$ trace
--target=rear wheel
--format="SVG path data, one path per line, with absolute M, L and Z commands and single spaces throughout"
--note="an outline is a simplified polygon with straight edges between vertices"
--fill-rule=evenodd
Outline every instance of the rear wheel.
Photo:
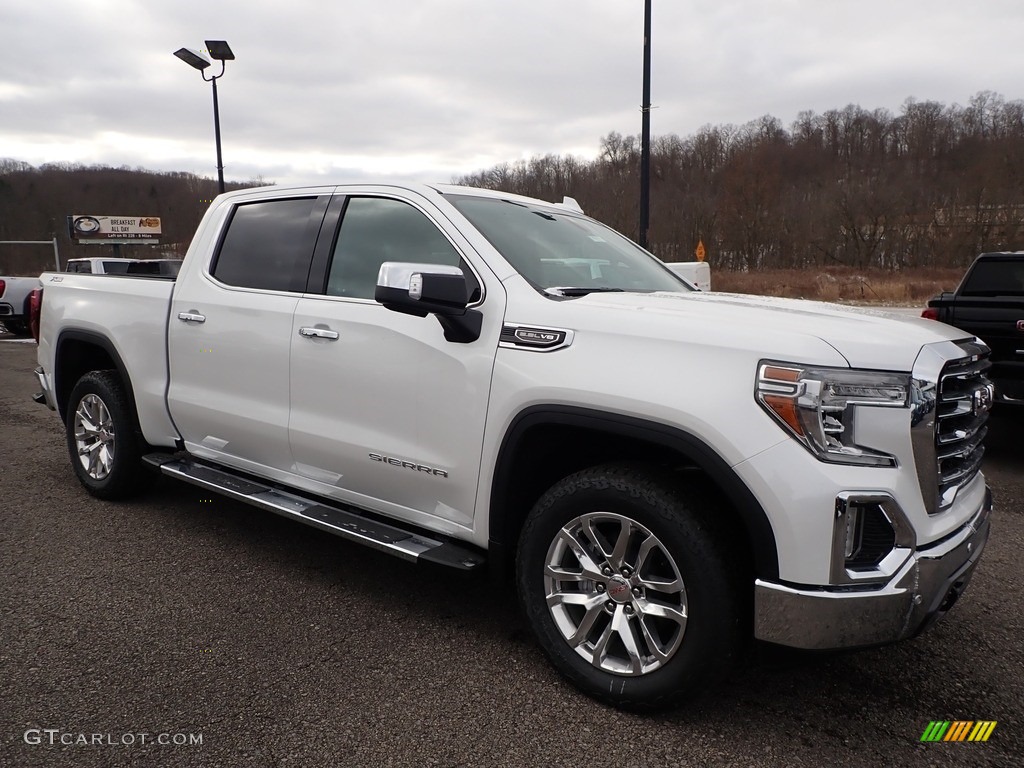
M 700 488 L 682 489 L 671 476 L 632 466 L 618 465 L 589 469 L 560 481 L 539 500 L 524 525 L 517 560 L 517 584 L 522 606 L 543 649 L 561 673 L 588 694 L 609 703 L 635 709 L 650 709 L 673 705 L 687 697 L 702 682 L 724 673 L 740 648 L 741 586 L 734 574 L 743 570 L 732 560 L 722 536 L 716 533 L 722 512 L 718 498 Z
M 73 468 L 79 480 L 89 493 L 100 498 L 109 499 L 125 498 L 138 492 L 147 478 L 141 463 L 141 441 L 136 431 L 135 422 L 129 399 L 117 374 L 112 371 L 93 371 L 82 376 L 76 384 L 69 398 L 66 421 L 66 438 Z

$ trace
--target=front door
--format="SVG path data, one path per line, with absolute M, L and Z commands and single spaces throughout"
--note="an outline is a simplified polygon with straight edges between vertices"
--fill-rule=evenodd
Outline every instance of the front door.
M 402 519 L 437 526 L 439 517 L 459 526 L 471 527 L 491 375 L 504 311 L 504 291 L 492 276 L 487 286 L 463 256 L 471 249 L 458 233 L 437 223 L 444 220 L 424 198 L 365 194 L 346 198 L 322 295 L 304 295 L 297 304 L 292 331 L 290 433 L 295 472 L 318 483 L 320 492 Z M 448 264 L 463 267 L 484 317 L 482 337 L 468 345 L 446 341 L 437 318 L 404 315 L 384 308 L 373 300 L 377 274 L 384 261 Z

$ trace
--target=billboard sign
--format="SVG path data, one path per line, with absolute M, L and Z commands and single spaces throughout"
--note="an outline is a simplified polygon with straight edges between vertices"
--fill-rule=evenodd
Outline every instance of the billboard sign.
M 73 240 L 80 243 L 123 244 L 157 244 L 161 233 L 161 219 L 157 217 L 119 216 L 107 216 L 76 214 L 68 217 L 70 235 Z

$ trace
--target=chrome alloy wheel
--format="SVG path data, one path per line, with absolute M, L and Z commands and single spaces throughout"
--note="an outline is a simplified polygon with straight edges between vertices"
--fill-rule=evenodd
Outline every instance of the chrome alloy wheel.
M 81 399 L 74 415 L 74 433 L 79 461 L 89 477 L 95 480 L 103 480 L 109 475 L 113 466 L 115 443 L 115 437 L 112 417 L 106 405 L 101 398 L 94 394 L 87 394 Z
M 565 640 L 581 656 L 601 671 L 628 676 L 639 676 L 652 672 L 667 663 L 680 647 L 687 623 L 687 595 L 678 567 L 668 550 L 651 531 L 628 517 L 608 512 L 593 512 L 574 518 L 560 530 L 549 547 L 545 563 L 544 580 L 546 600 L 552 619 Z

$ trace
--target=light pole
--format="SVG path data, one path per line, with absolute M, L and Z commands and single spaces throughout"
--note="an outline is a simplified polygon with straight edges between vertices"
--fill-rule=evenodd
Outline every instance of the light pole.
M 650 180 L 650 119 L 651 103 L 650 98 L 651 42 L 651 0 L 645 0 L 643 60 L 643 88 L 640 175 L 640 215 L 638 244 L 645 249 L 648 245 Z
M 186 48 L 182 48 L 174 52 L 174 55 L 200 72 L 204 80 L 212 83 L 216 148 L 219 192 L 225 193 L 221 144 L 218 97 L 217 90 L 217 79 L 224 74 L 226 61 L 236 59 L 227 42 L 222 40 L 206 40 L 206 51 L 212 59 L 220 61 L 221 65 L 220 73 L 207 78 L 204 70 L 212 64 L 202 53 Z

